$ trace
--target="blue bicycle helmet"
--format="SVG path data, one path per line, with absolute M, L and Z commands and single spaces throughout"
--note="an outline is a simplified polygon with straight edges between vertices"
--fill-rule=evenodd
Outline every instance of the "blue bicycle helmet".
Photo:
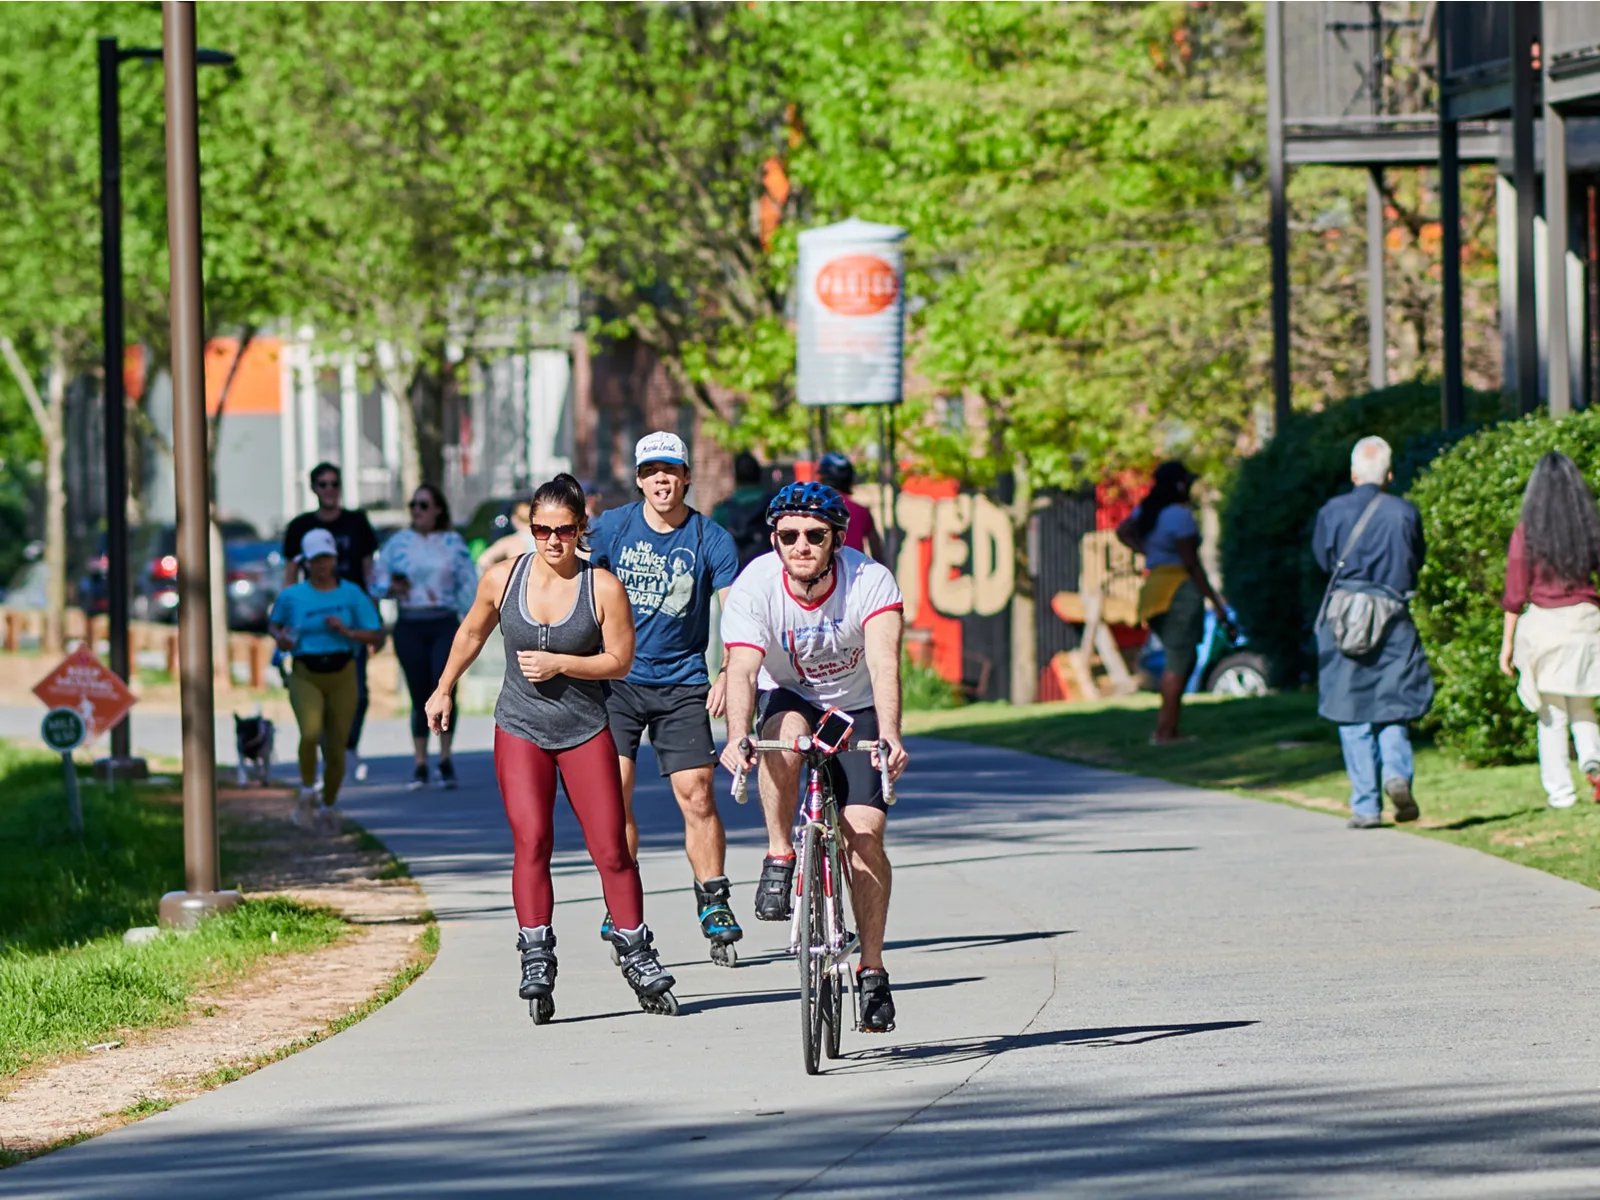
M 832 451 L 823 455 L 817 466 L 817 480 L 836 489 L 853 487 L 855 472 L 850 459 L 840 452 Z
M 796 482 L 787 485 L 778 492 L 767 506 L 766 519 L 769 527 L 775 527 L 779 518 L 784 515 L 795 514 L 812 516 L 824 521 L 842 533 L 848 529 L 849 513 L 841 495 L 832 487 L 816 482 Z

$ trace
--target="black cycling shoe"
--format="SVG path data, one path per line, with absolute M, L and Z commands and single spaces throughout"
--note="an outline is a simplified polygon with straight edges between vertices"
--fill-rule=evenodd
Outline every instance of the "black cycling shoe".
M 890 989 L 888 973 L 884 968 L 862 968 L 857 971 L 857 982 L 860 995 L 861 1030 L 868 1033 L 886 1033 L 895 1029 L 895 1009 Z
M 790 919 L 792 915 L 793 878 L 796 860 L 792 854 L 784 858 L 765 856 L 755 896 L 754 908 L 757 919 L 764 921 L 782 921 Z

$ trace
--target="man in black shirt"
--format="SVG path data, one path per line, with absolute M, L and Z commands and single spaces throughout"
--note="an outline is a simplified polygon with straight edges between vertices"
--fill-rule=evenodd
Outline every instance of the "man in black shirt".
M 310 472 L 310 483 L 319 501 L 317 509 L 295 517 L 286 528 L 282 548 L 285 565 L 284 587 L 290 586 L 299 581 L 301 565 L 298 560 L 305 535 L 313 529 L 323 529 L 332 535 L 337 548 L 339 576 L 367 590 L 378 542 L 365 512 L 342 508 L 342 481 L 340 467 L 322 461 Z M 368 704 L 366 647 L 362 647 L 355 657 L 358 691 L 358 702 L 348 741 L 347 756 L 355 781 L 365 781 L 368 769 L 358 754 L 358 745 Z

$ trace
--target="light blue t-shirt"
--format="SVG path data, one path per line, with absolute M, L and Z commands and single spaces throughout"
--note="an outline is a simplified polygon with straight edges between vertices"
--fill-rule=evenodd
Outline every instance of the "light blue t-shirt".
M 1177 543 L 1181 538 L 1199 538 L 1199 530 L 1191 511 L 1185 504 L 1173 503 L 1161 509 L 1151 530 L 1144 540 L 1144 551 L 1147 568 L 1182 565 L 1182 560 L 1177 551 Z
M 709 640 L 710 601 L 713 592 L 731 586 L 740 566 L 733 537 L 723 528 L 695 511 L 679 529 L 659 534 L 644 520 L 642 501 L 602 513 L 590 530 L 591 563 L 614 572 L 628 593 L 636 627 L 635 657 L 627 682 L 648 685 L 683 685 L 708 683 L 705 658 Z
M 278 597 L 269 616 L 270 623 L 291 631 L 295 638 L 294 654 L 335 654 L 355 652 L 360 644 L 328 629 L 325 619 L 335 615 L 350 629 L 379 630 L 382 626 L 376 606 L 364 591 L 349 581 L 341 579 L 337 587 L 326 591 L 319 590 L 306 580 L 286 588 Z

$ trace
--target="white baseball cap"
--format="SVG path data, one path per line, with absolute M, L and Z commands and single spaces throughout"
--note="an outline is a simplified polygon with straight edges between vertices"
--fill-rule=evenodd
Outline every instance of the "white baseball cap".
M 680 437 L 670 432 L 658 431 L 649 434 L 639 440 L 636 446 L 636 467 L 651 462 L 665 462 L 688 466 L 688 453 L 686 445 Z
M 308 562 L 314 558 L 326 555 L 337 555 L 338 549 L 333 535 L 324 529 L 314 529 L 303 535 L 302 548 L 299 557 L 302 562 Z

